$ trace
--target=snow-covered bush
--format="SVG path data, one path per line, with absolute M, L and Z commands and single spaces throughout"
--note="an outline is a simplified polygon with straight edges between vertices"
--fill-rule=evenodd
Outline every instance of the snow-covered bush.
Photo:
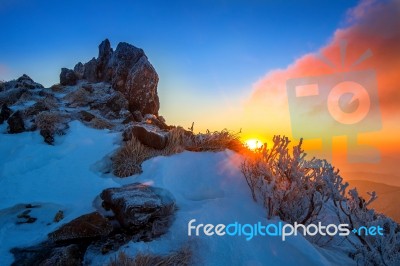
M 372 209 L 367 209 L 370 203 L 377 198 L 376 193 L 370 193 L 370 199 L 366 200 L 360 197 L 356 189 L 353 189 L 348 192 L 349 197 L 346 202 L 340 202 L 338 215 L 343 223 L 349 224 L 351 228 L 359 228 L 363 226 L 369 228 L 374 226 L 383 228 L 383 236 L 368 235 L 362 234 L 355 234 L 356 239 L 348 238 L 348 241 L 355 247 L 355 251 L 350 255 L 361 265 L 400 265 L 400 225 L 395 222 L 391 219 L 382 214 L 377 213 Z
M 359 196 L 356 189 L 346 191 L 349 183 L 344 183 L 342 178 L 334 167 L 324 160 L 314 158 L 307 160 L 301 147 L 302 141 L 297 145 L 293 147 L 293 152 L 289 153 L 289 138 L 275 135 L 271 149 L 266 145 L 258 149 L 253 153 L 247 153 L 242 166 L 242 172 L 251 190 L 254 200 L 263 204 L 267 212 L 267 218 L 277 216 L 282 220 L 292 224 L 295 222 L 305 224 L 320 222 L 324 220 L 333 223 L 343 223 L 348 224 L 350 229 L 355 228 L 375 226 L 381 226 L 384 230 L 384 236 L 361 235 L 357 234 L 347 236 L 345 240 L 352 248 L 349 256 L 356 260 L 359 265 L 400 265 L 400 226 L 391 219 L 368 208 L 369 204 L 378 196 L 373 192 L 369 193 L 370 199 L 366 200 Z M 316 244 L 325 245 L 331 241 L 334 237 L 325 237 L 324 241 L 319 242 L 317 238 L 309 239 Z M 330 245 L 338 245 L 338 242 L 332 241 Z
M 242 165 L 242 171 L 252 192 L 253 199 L 262 203 L 267 210 L 267 217 L 279 216 L 283 220 L 292 223 L 296 222 L 304 224 L 310 223 L 316 220 L 321 209 L 332 193 L 325 185 L 327 175 L 335 178 L 336 172 L 326 161 L 317 159 L 305 160 L 306 155 L 301 147 L 302 141 L 297 146 L 293 147 L 293 154 L 289 153 L 289 139 L 286 137 L 275 136 L 273 140 L 273 145 L 270 150 L 266 144 L 245 160 Z

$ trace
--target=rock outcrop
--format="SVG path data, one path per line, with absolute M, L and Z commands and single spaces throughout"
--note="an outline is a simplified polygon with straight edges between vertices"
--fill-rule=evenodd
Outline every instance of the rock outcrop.
M 16 88 L 25 89 L 29 89 L 44 88 L 43 85 L 40 84 L 33 81 L 28 75 L 24 74 L 22 76 L 15 80 L 12 80 L 4 83 L 4 85 L 5 89 Z
M 158 115 L 159 105 L 159 100 L 157 92 L 157 87 L 159 78 L 155 70 L 149 61 L 143 50 L 127 43 L 123 42 L 119 43 L 115 51 L 111 47 L 109 40 L 105 39 L 99 46 L 99 53 L 97 59 L 93 58 L 88 62 L 84 64 L 79 62 L 73 69 L 75 70 L 63 69 L 60 76 L 60 83 L 67 85 L 73 84 L 73 79 L 67 77 L 73 77 L 86 80 L 90 82 L 107 82 L 111 84 L 114 89 L 121 92 L 129 102 L 129 109 L 132 113 L 139 110 L 142 114 L 153 114 Z
M 62 68 L 61 70 L 60 77 L 60 84 L 64 86 L 71 86 L 76 85 L 77 81 L 77 76 L 74 71 L 66 68 Z

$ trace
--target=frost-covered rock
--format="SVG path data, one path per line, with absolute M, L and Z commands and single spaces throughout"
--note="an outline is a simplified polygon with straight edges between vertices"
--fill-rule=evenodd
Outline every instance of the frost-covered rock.
M 124 141 L 128 141 L 133 137 L 135 137 L 143 144 L 149 147 L 160 150 L 166 147 L 168 141 L 168 137 L 169 133 L 161 130 L 154 126 L 150 125 L 134 125 L 129 127 L 124 131 L 123 136 Z
M 175 200 L 171 193 L 163 189 L 149 186 L 139 183 L 135 183 L 121 187 L 105 189 L 100 196 L 103 200 L 103 206 L 106 210 L 111 209 L 122 227 L 123 227 L 132 231 L 137 239 L 150 239 L 162 235 L 168 230 L 175 208 Z
M 61 70 L 60 77 L 60 84 L 66 86 L 71 86 L 76 85 L 77 81 L 77 77 L 74 71 L 70 69 L 66 68 L 62 68 Z
M 25 127 L 23 119 L 20 111 L 17 111 L 7 120 L 8 126 L 9 124 L 9 128 L 8 132 L 12 134 L 16 134 L 25 131 Z
M 108 219 L 104 217 L 98 212 L 94 212 L 89 214 L 83 215 L 79 217 L 64 225 L 55 231 L 48 235 L 49 239 L 54 242 L 84 240 L 102 237 L 104 237 L 108 235 L 112 232 L 113 228 L 111 224 Z

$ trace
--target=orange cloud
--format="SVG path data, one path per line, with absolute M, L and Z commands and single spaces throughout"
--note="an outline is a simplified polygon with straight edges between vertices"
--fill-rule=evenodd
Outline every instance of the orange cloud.
M 398 104 L 400 103 L 400 76 L 398 72 L 400 68 L 400 32 L 398 27 L 400 24 L 400 1 L 395 1 L 387 2 L 363 1 L 360 5 L 348 12 L 347 22 L 352 23 L 346 28 L 337 30 L 332 39 L 327 45 L 320 49 L 319 53 L 304 55 L 287 68 L 282 70 L 275 70 L 270 72 L 256 84 L 249 103 L 253 104 L 256 103 L 269 102 L 276 99 L 284 104 L 284 100 L 286 97 L 286 80 L 292 78 L 323 75 L 345 70 L 361 70 L 371 68 L 377 71 L 378 84 L 381 107 L 387 111 L 399 112 Z M 345 67 L 341 69 L 340 41 L 347 40 L 348 46 L 346 52 L 345 63 Z M 368 50 L 372 50 L 372 56 L 368 58 L 360 64 L 351 68 L 351 64 L 357 61 L 364 52 Z M 318 58 L 317 54 L 322 54 L 332 62 L 339 68 L 333 69 Z
M 372 142 L 387 153 L 394 153 L 398 158 L 400 141 L 397 137 L 400 133 L 400 43 L 400 1 L 363 1 L 356 7 L 347 12 L 346 22 L 347 26 L 335 31 L 330 41 L 316 53 L 308 54 L 301 57 L 285 69 L 279 69 L 271 71 L 255 84 L 251 96 L 245 104 L 245 117 L 249 118 L 246 126 L 249 130 L 267 132 L 271 135 L 277 134 L 283 134 L 291 136 L 291 124 L 286 83 L 290 79 L 296 78 L 313 77 L 330 74 L 371 69 L 375 71 L 382 125 L 382 129 L 374 133 L 364 134 L 359 141 L 364 142 Z M 315 108 L 307 115 L 318 115 L 319 108 Z M 315 125 L 305 123 L 303 126 L 313 130 Z M 347 43 L 345 54 L 343 48 L 343 40 Z M 325 103 L 321 102 L 315 106 L 320 107 Z M 326 60 L 320 59 L 322 54 Z M 321 121 L 325 118 L 320 116 Z

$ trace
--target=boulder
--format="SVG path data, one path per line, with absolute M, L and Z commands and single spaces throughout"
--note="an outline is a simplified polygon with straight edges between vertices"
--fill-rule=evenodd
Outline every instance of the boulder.
M 5 104 L 3 104 L 0 112 L 0 124 L 3 124 L 4 121 L 8 120 L 8 119 L 11 115 L 12 114 L 12 110 Z
M 175 210 L 175 201 L 171 193 L 163 189 L 149 186 L 139 183 L 135 183 L 121 187 L 105 189 L 100 196 L 103 201 L 103 207 L 107 210 L 111 209 L 121 226 L 131 231 L 133 235 L 140 239 L 151 239 L 161 235 L 167 231 L 172 220 L 172 216 Z
M 133 136 L 137 138 L 141 143 L 149 147 L 160 150 L 164 149 L 166 147 L 168 139 L 168 132 L 165 132 L 160 130 L 155 127 L 148 125 L 135 125 L 133 126 L 128 128 L 124 131 L 123 136 L 123 137 L 125 141 L 130 140 Z
M 15 134 L 20 133 L 25 131 L 25 127 L 23 119 L 20 111 L 16 111 L 12 116 L 11 115 L 7 121 L 9 128 L 8 132 L 12 134 Z
M 90 239 L 104 237 L 108 235 L 112 232 L 113 228 L 111 224 L 108 219 L 104 217 L 98 212 L 94 212 L 89 214 L 83 215 L 62 226 L 58 229 L 48 235 L 49 239 L 54 242 L 67 241 L 87 240 Z
M 61 69 L 60 78 L 60 84 L 64 86 L 71 86 L 76 85 L 77 81 L 77 77 L 74 71 L 70 69 L 64 68 Z

